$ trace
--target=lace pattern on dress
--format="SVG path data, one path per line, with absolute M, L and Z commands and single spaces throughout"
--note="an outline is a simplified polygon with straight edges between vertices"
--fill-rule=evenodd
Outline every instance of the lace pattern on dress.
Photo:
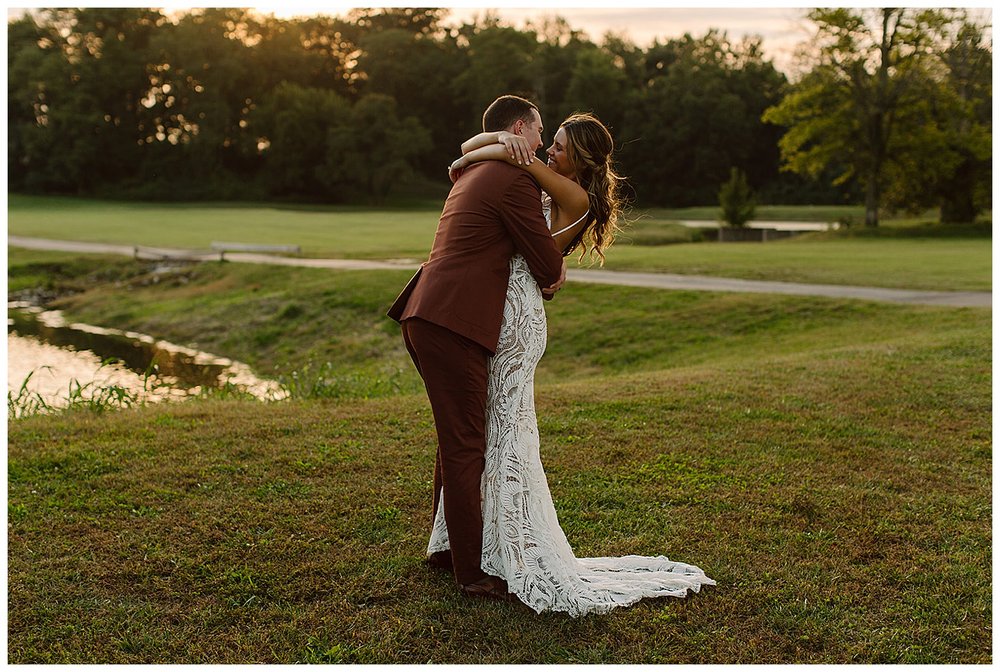
M 699 567 L 672 561 L 663 556 L 647 557 L 632 555 L 620 557 L 576 558 L 560 526 L 540 459 L 538 430 L 533 397 L 534 371 L 546 347 L 546 319 L 541 292 L 523 257 L 516 255 L 510 262 L 511 269 L 498 349 L 490 364 L 488 382 L 486 463 L 482 482 L 483 530 L 482 570 L 506 580 L 511 591 L 536 612 L 559 611 L 578 617 L 589 613 L 605 613 L 616 607 L 631 605 L 644 598 L 666 596 L 683 597 L 705 585 L 715 584 Z M 442 507 L 438 505 L 427 554 L 450 548 Z

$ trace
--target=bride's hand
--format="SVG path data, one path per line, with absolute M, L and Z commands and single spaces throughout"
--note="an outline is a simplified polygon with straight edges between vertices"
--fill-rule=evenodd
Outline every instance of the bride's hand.
M 469 163 L 465 156 L 463 156 L 453 162 L 449 167 L 448 171 L 449 179 L 454 183 L 455 183 Z
M 535 160 L 535 155 L 526 138 L 502 130 L 498 135 L 498 142 L 506 148 L 512 160 L 517 162 L 520 165 L 528 164 Z

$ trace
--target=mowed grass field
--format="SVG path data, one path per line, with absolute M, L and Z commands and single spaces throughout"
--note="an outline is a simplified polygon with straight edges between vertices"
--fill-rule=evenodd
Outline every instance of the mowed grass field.
M 685 600 L 662 599 L 582 620 L 461 598 L 450 578 L 421 564 L 429 527 L 434 428 L 428 404 L 386 309 L 408 277 L 408 271 L 331 271 L 213 263 L 169 268 L 130 259 L 10 250 L 7 257 L 10 292 L 43 291 L 70 319 L 142 331 L 249 362 L 262 373 L 315 372 L 323 364 L 339 394 L 274 403 L 211 399 L 103 413 L 82 412 L 12 421 L 8 431 L 8 657 L 14 663 L 989 663 L 992 645 L 991 438 L 991 310 L 897 305 L 807 297 L 681 292 L 570 283 L 548 307 L 549 345 L 535 385 L 543 459 L 561 523 L 578 555 L 661 554 L 700 566 L 719 583 Z M 893 270 L 884 265 L 869 272 L 883 286 Z M 815 241 L 840 258 L 839 241 Z
M 675 211 L 655 210 L 634 213 L 605 264 L 607 269 L 663 272 L 827 284 L 840 284 L 935 290 L 985 291 L 991 287 L 991 243 L 988 224 L 944 229 L 947 237 L 936 236 L 934 226 L 925 235 L 910 237 L 889 235 L 882 237 L 812 234 L 765 244 L 663 244 L 689 240 L 698 233 L 676 223 L 681 219 L 711 219 L 711 208 Z M 316 257 L 424 260 L 430 247 L 440 211 L 439 203 L 420 208 L 371 210 L 359 208 L 222 204 L 194 205 L 129 203 L 10 195 L 8 209 L 8 228 L 11 235 L 196 249 L 207 249 L 213 241 L 300 245 L 304 255 Z M 761 215 L 813 221 L 827 219 L 845 209 L 786 206 Z M 892 233 L 909 220 L 887 221 L 884 230 Z

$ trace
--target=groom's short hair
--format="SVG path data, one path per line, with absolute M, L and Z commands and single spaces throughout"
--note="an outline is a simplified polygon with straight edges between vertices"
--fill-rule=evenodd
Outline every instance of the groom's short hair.
M 488 132 L 494 132 L 509 129 L 517 120 L 533 121 L 532 110 L 538 111 L 537 106 L 528 100 L 514 95 L 504 95 L 497 98 L 485 111 L 483 117 L 483 131 Z

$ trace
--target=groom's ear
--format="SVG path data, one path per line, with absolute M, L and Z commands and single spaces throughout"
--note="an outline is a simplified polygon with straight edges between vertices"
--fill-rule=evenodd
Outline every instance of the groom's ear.
M 512 132 L 516 135 L 523 135 L 523 129 L 525 124 L 524 120 L 518 119 L 514 124 L 512 128 Z

